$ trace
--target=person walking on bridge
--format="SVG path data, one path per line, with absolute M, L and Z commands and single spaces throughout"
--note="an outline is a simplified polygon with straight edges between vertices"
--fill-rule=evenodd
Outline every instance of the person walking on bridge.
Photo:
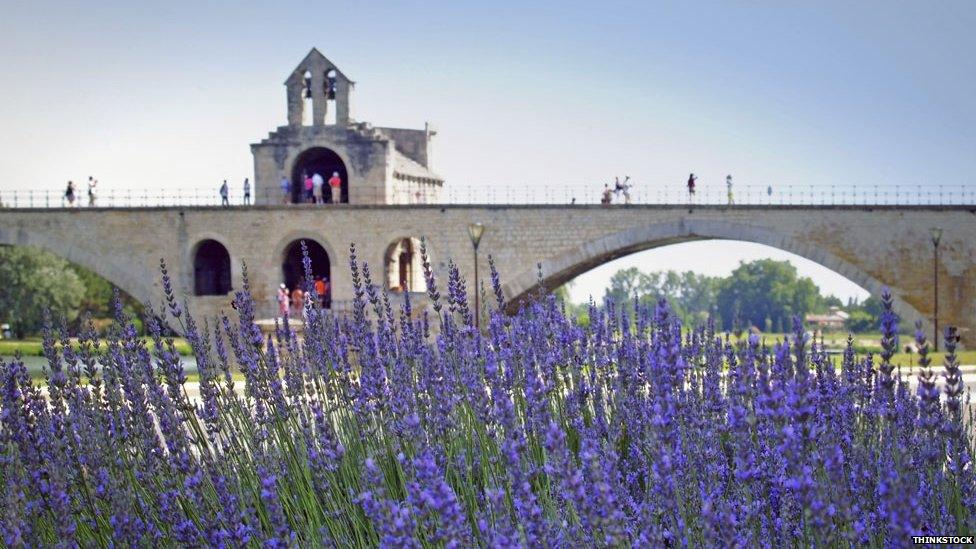
M 306 176 L 304 182 L 304 193 L 303 202 L 313 202 L 313 195 L 314 181 L 313 176 Z
M 69 207 L 75 207 L 75 189 L 73 181 L 68 180 L 67 187 L 64 195 L 67 200 Z
M 695 186 L 697 178 L 694 173 L 691 173 L 688 179 L 687 184 L 689 199 L 689 205 L 693 203 L 695 192 Z
M 280 182 L 280 187 L 282 195 L 282 203 L 287 204 L 291 201 L 291 192 L 292 184 L 288 178 L 283 176 Z
M 92 177 L 94 176 L 89 176 L 87 185 L 88 201 L 88 207 L 95 207 L 96 203 L 96 196 L 95 189 L 97 185 L 98 181 Z
M 630 188 L 632 187 L 632 183 L 630 183 L 630 177 L 625 175 L 625 179 L 621 182 L 618 177 L 615 177 L 615 184 L 614 193 L 622 193 L 624 197 L 624 204 L 630 204 L 631 202 Z
M 325 183 L 323 176 L 317 172 L 312 175 L 313 189 L 313 198 L 312 202 L 316 204 L 324 203 L 323 194 L 323 187 Z
M 341 202 L 341 189 L 342 181 L 340 177 L 338 172 L 333 172 L 332 177 L 327 181 L 331 189 L 331 193 L 332 203 L 336 204 Z
M 228 185 L 226 179 L 225 179 L 220 187 L 219 192 L 221 199 L 221 206 L 229 206 L 229 200 L 228 196 L 229 194 L 229 190 Z
M 243 204 L 250 205 L 251 201 L 251 185 L 249 181 L 249 178 L 245 178 L 243 185 Z

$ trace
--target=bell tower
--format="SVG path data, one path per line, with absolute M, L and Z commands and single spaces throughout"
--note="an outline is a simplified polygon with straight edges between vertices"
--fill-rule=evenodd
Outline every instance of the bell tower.
M 317 207 L 351 204 L 407 204 L 437 202 L 444 180 L 431 169 L 431 141 L 436 133 L 427 125 L 422 129 L 380 127 L 352 119 L 350 103 L 354 83 L 333 63 L 313 47 L 285 80 L 287 104 L 287 124 L 278 127 L 257 143 L 253 143 L 255 204 L 305 205 Z M 337 176 L 339 193 L 325 192 L 321 202 L 306 193 L 304 182 L 316 173 L 327 181 Z
M 350 96 L 355 83 L 314 47 L 285 81 L 287 97 L 289 127 L 306 125 L 319 126 L 333 124 L 340 127 L 345 127 L 351 122 L 350 113 Z

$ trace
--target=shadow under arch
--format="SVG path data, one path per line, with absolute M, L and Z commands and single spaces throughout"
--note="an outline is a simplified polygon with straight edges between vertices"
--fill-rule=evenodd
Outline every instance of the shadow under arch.
M 834 255 L 820 247 L 804 243 L 762 227 L 724 221 L 684 219 L 679 221 L 655 223 L 624 231 L 583 243 L 571 250 L 541 262 L 541 268 L 534 267 L 518 273 L 502 286 L 508 312 L 514 312 L 538 289 L 541 270 L 543 290 L 549 291 L 593 268 L 608 262 L 637 252 L 678 243 L 700 240 L 721 239 L 744 241 L 762 244 L 796 254 L 830 269 L 854 282 L 875 296 L 880 295 L 885 284 L 853 264 Z M 926 329 L 931 331 L 931 322 L 899 296 L 898 288 L 891 288 L 894 309 L 905 324 L 921 320 Z
M 215 238 L 203 238 L 192 247 L 193 293 L 197 296 L 216 296 L 229 294 L 233 290 L 231 257 L 227 247 L 222 241 Z
M 153 296 L 153 281 L 158 280 L 159 276 L 148 279 L 136 275 L 131 269 L 131 265 L 127 262 L 120 263 L 116 258 L 108 257 L 88 249 L 84 245 L 49 236 L 41 232 L 29 231 L 19 228 L 14 231 L 0 230 L 0 246 L 27 246 L 41 249 L 86 269 L 99 276 L 141 304 L 148 304 Z M 156 273 L 160 274 L 157 266 Z
M 384 284 L 386 289 L 394 293 L 410 292 L 415 293 L 421 293 L 426 292 L 427 288 L 424 276 L 420 250 L 422 245 L 420 238 L 411 236 L 402 236 L 396 238 L 385 247 L 383 259 L 384 275 Z

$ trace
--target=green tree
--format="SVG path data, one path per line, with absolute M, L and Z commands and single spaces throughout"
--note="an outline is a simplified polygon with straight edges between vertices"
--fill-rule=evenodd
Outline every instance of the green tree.
M 860 333 L 874 331 L 878 330 L 880 323 L 880 318 L 882 307 L 880 300 L 871 295 L 863 302 L 852 301 L 848 307 L 848 312 L 850 316 L 847 322 L 848 329 L 856 333 Z
M 726 326 L 731 326 L 736 319 L 743 329 L 753 326 L 761 327 L 767 325 L 767 319 L 771 320 L 772 325 L 789 329 L 793 315 L 801 317 L 821 306 L 823 299 L 818 288 L 811 279 L 798 277 L 796 268 L 787 261 L 764 259 L 741 264 L 720 285 L 716 299 L 719 313 Z
M 690 271 L 682 272 L 673 271 L 644 273 L 635 267 L 618 270 L 611 278 L 610 284 L 605 293 L 605 298 L 612 298 L 619 309 L 631 311 L 635 296 L 642 305 L 653 306 L 659 299 L 667 299 L 674 313 L 689 325 L 697 325 L 705 322 L 715 307 L 715 299 L 721 278 L 698 274 Z
M 557 300 L 562 303 L 567 317 L 576 319 L 582 325 L 587 326 L 589 323 L 589 317 L 588 304 L 576 304 L 571 301 L 569 297 L 569 290 L 573 284 L 573 280 L 565 284 L 554 289 L 553 293 Z
M 653 276 L 641 271 L 636 267 L 619 270 L 611 276 L 610 283 L 605 292 L 604 298 L 613 300 L 618 307 L 627 305 L 636 297 L 641 298 L 655 291 Z
M 873 316 L 869 313 L 861 309 L 854 309 L 849 312 L 849 317 L 846 322 L 846 326 L 848 330 L 854 333 L 860 333 L 872 331 L 877 329 L 877 318 Z
M 84 295 L 78 307 L 78 314 L 75 322 L 71 323 L 70 328 L 77 331 L 81 328 L 78 324 L 86 317 L 95 321 L 96 328 L 103 328 L 113 323 L 115 313 L 114 308 L 115 288 L 110 282 L 91 271 L 76 264 L 69 263 L 70 267 L 81 281 L 85 289 Z M 144 314 L 144 308 L 142 304 L 124 292 L 119 292 L 119 297 L 128 316 L 132 318 L 133 323 L 141 333 L 142 330 L 142 318 Z
M 0 319 L 10 324 L 14 333 L 21 338 L 40 329 L 44 310 L 48 309 L 55 315 L 60 315 L 70 322 L 77 318 L 80 305 L 85 295 L 85 285 L 68 262 L 44 251 L 28 247 L 0 247 Z

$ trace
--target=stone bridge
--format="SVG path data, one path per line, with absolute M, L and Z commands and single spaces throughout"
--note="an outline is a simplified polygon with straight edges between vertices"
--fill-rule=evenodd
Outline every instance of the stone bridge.
M 904 323 L 922 319 L 930 331 L 933 312 L 933 251 L 930 228 L 944 228 L 938 259 L 940 323 L 961 326 L 964 343 L 976 343 L 973 328 L 976 311 L 976 206 L 701 206 L 689 211 L 688 206 L 492 205 L 422 205 L 414 206 L 346 205 L 323 207 L 288 205 L 239 208 L 177 207 L 130 209 L 46 209 L 0 210 L 0 245 L 35 245 L 98 273 L 135 298 L 143 301 L 160 299 L 159 259 L 164 257 L 195 314 L 210 315 L 229 309 L 230 291 L 241 287 L 241 263 L 246 262 L 253 291 L 263 314 L 273 315 L 275 290 L 282 281 L 295 283 L 297 241 L 305 240 L 319 251 L 312 261 L 317 274 L 330 278 L 333 306 L 338 307 L 351 298 L 352 288 L 348 273 L 349 243 L 356 243 L 358 256 L 370 264 L 375 281 L 397 289 L 422 291 L 414 238 L 425 237 L 436 272 L 444 276 L 448 259 L 454 259 L 469 282 L 473 274 L 472 246 L 468 234 L 469 223 L 480 222 L 486 227 L 479 251 L 482 281 L 487 280 L 487 255 L 492 254 L 503 277 L 506 298 L 514 304 L 535 286 L 540 263 L 545 286 L 551 289 L 598 265 L 641 250 L 697 239 L 731 239 L 765 244 L 800 255 L 833 270 L 876 295 L 884 285 L 891 288 Z

